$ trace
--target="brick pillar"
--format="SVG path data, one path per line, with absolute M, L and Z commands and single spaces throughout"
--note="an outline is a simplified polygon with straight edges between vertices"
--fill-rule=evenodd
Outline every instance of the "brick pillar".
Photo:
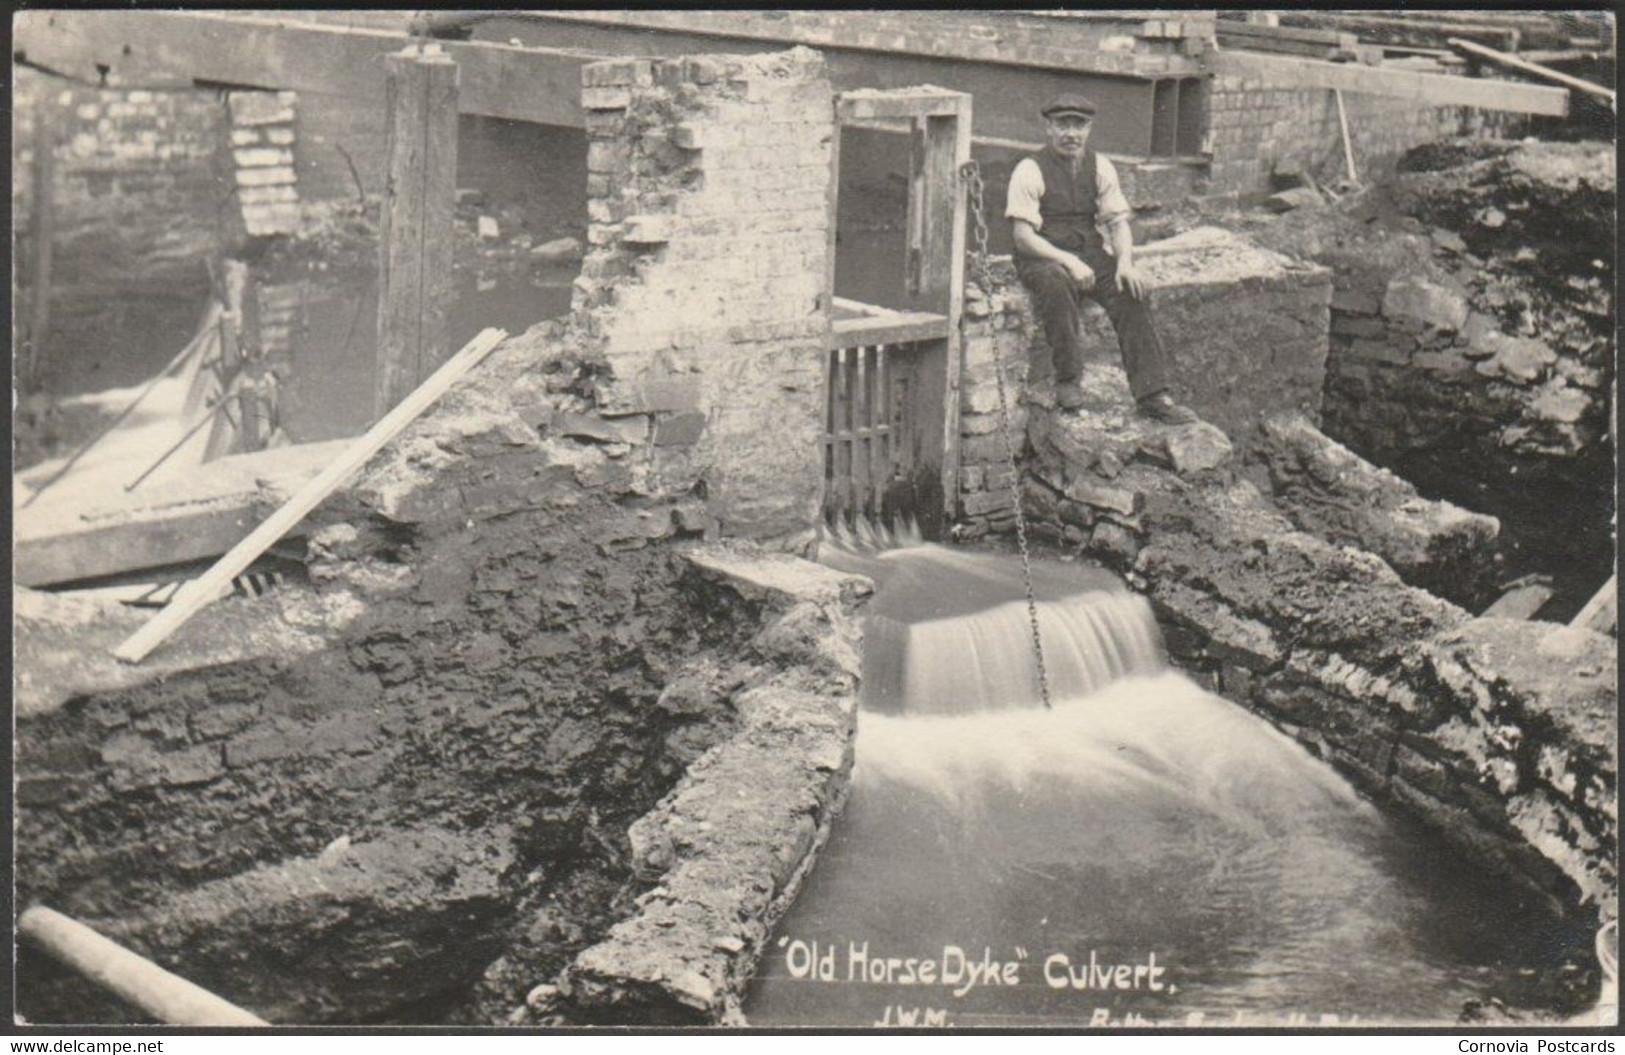
M 612 371 L 600 387 L 600 412 L 648 418 L 642 469 L 647 490 L 664 494 L 703 493 L 722 533 L 762 537 L 784 536 L 815 524 L 822 477 L 821 422 L 822 357 L 827 336 L 827 194 L 835 128 L 832 90 L 817 52 L 797 49 L 763 56 L 609 61 L 585 66 L 582 102 L 588 116 L 590 248 L 573 296 L 573 325 L 601 350 Z

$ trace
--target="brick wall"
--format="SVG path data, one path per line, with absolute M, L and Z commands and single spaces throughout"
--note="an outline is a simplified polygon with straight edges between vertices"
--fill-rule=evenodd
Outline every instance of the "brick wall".
M 203 259 L 216 242 L 219 214 L 225 206 L 223 108 L 216 93 L 196 90 L 159 91 L 95 89 L 26 69 L 17 69 L 14 78 L 13 229 L 26 232 L 36 203 L 30 186 L 42 120 L 52 145 L 53 315 L 77 302 L 97 302 L 112 288 L 134 291 L 171 289 L 177 281 L 195 283 L 205 274 Z
M 656 492 L 702 492 L 722 533 L 756 536 L 785 535 L 815 522 L 821 482 L 819 394 L 827 321 L 824 289 L 829 221 L 827 195 L 834 124 L 832 94 L 821 57 L 806 48 L 767 56 L 608 61 L 584 67 L 583 103 L 588 115 L 588 251 L 573 299 L 573 326 L 604 358 L 608 373 L 597 383 L 597 408 L 640 453 L 638 466 Z
M 258 236 L 289 233 L 297 229 L 300 217 L 299 194 L 295 164 L 297 92 L 229 92 L 230 138 L 240 214 L 248 234 Z
M 1215 76 L 1208 91 L 1207 148 L 1212 154 L 1210 193 L 1256 194 L 1271 190 L 1270 175 L 1277 162 L 1293 161 L 1325 183 L 1344 175 L 1345 166 L 1340 127 L 1332 90 L 1271 88 L 1265 80 L 1232 76 Z M 1347 91 L 1344 102 L 1359 178 L 1368 183 L 1413 146 L 1448 136 L 1470 134 L 1500 125 L 1502 117 L 1465 107 L 1432 107 L 1397 98 Z

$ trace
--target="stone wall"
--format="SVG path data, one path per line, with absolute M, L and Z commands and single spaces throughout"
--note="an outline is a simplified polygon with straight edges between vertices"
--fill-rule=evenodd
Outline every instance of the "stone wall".
M 1297 209 L 1248 232 L 1263 245 L 1327 265 L 1335 272 L 1324 427 L 1361 456 L 1399 472 L 1426 492 L 1499 517 L 1510 578 L 1531 571 L 1552 575 L 1559 591 L 1548 614 L 1567 619 L 1608 576 L 1612 568 L 1613 456 L 1609 415 L 1614 382 L 1613 217 L 1616 179 L 1614 153 L 1604 144 L 1452 140 L 1416 149 L 1390 185 L 1325 208 Z M 1552 530 L 1553 511 L 1562 509 L 1566 529 Z
M 622 440 L 639 448 L 638 465 L 658 490 L 703 490 L 721 532 L 769 537 L 799 531 L 815 521 L 822 475 L 820 399 L 823 353 L 829 328 L 825 285 L 829 224 L 828 193 L 834 120 L 832 93 L 820 55 L 800 49 L 770 56 L 611 61 L 584 66 L 583 104 L 588 114 L 588 253 L 576 284 L 572 323 L 602 355 L 606 371 L 594 382 L 597 405 Z
M 267 597 L 226 599 L 174 635 L 148 671 L 93 661 L 145 620 L 141 610 L 28 594 L 19 608 L 18 653 L 30 690 L 18 728 L 20 892 L 84 919 L 170 968 L 282 1023 L 428 1014 L 490 1025 L 525 1015 L 524 998 L 640 905 L 666 869 L 740 868 L 738 884 L 705 888 L 704 897 L 729 896 L 736 944 L 720 951 L 702 934 L 715 1001 L 658 1004 L 660 1015 L 720 1017 L 838 809 L 849 763 L 856 641 L 850 611 L 864 584 L 783 556 L 736 550 L 690 559 L 704 521 L 692 500 L 660 502 L 639 490 L 614 436 L 591 430 L 578 393 L 591 376 L 566 329 L 547 326 L 506 344 L 311 517 L 304 575 Z M 627 830 L 707 752 L 674 810 L 692 814 L 694 795 L 731 801 L 771 780 L 818 790 L 811 809 L 800 790 L 758 802 L 750 819 L 732 818 L 726 845 L 657 854 Z M 30 961 L 29 1018 L 123 1020 L 124 1013 L 45 964 Z M 619 975 L 599 960 L 588 1017 L 640 1015 L 604 992 Z M 800 597 L 787 587 L 797 568 L 806 584 L 838 587 Z
M 1267 414 L 1298 410 L 1318 421 L 1321 404 L 1331 277 L 1327 269 L 1264 250 L 1216 228 L 1200 228 L 1141 249 L 1137 258 L 1153 287 L 1151 298 L 1159 332 L 1177 361 L 1176 393 L 1208 420 L 1250 443 Z M 995 267 L 993 291 L 975 289 L 967 296 L 961 398 L 961 532 L 966 538 L 1008 526 L 1012 513 L 993 365 L 995 349 L 1004 362 L 1018 452 L 1029 401 L 1047 405 L 1051 397 L 1048 349 L 1025 292 L 1008 263 Z M 1120 364 L 1116 337 L 1102 309 L 1088 307 L 1082 339 L 1087 361 Z M 1133 415 L 1132 400 L 1125 399 L 1118 413 Z M 1028 385 L 1029 363 L 1038 364 Z
M 1263 714 L 1328 760 L 1377 801 L 1416 818 L 1443 842 L 1487 870 L 1543 893 L 1578 916 L 1577 941 L 1589 941 L 1585 921 L 1617 915 L 1616 826 L 1617 645 L 1606 636 L 1549 623 L 1478 619 L 1423 590 L 1407 586 L 1385 562 L 1362 549 L 1300 530 L 1242 474 L 1223 435 L 1204 424 L 1172 428 L 1124 419 L 1116 412 L 1122 378 L 1097 366 L 1091 404 L 1074 415 L 1035 409 L 1028 425 L 1034 452 L 1026 488 L 1028 512 L 1040 530 L 1073 551 L 1115 567 L 1153 602 L 1175 659 L 1231 699 Z

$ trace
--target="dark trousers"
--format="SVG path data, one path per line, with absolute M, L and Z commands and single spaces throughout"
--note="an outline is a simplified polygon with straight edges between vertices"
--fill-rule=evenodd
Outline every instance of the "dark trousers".
M 1016 257 L 1018 275 L 1029 291 L 1051 350 L 1055 381 L 1059 384 L 1076 381 L 1082 371 L 1082 354 L 1079 346 L 1080 310 L 1084 298 L 1091 298 L 1103 307 L 1114 328 L 1133 397 L 1139 400 L 1170 388 L 1173 378 L 1173 364 L 1154 328 L 1150 306 L 1146 300 L 1136 299 L 1116 286 L 1116 259 L 1101 248 L 1075 252 L 1096 274 L 1093 290 L 1083 291 L 1060 264 L 1051 261 Z M 1045 372 L 1040 368 L 1034 372 L 1040 376 Z

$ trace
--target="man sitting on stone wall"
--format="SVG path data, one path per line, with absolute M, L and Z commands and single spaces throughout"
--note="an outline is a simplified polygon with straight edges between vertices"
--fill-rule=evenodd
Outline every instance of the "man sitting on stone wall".
M 1079 382 L 1082 364 L 1079 343 L 1081 298 L 1088 296 L 1104 307 L 1116 333 L 1131 389 L 1142 414 L 1167 424 L 1193 423 L 1198 417 L 1170 396 L 1174 365 L 1154 329 L 1144 275 L 1134 266 L 1130 210 L 1112 163 L 1088 146 L 1096 105 L 1081 96 L 1063 93 L 1041 110 L 1047 122 L 1048 148 L 1019 162 L 1011 175 L 1005 216 L 1012 220 L 1017 272 L 1030 292 L 1052 354 L 1057 405 L 1070 410 L 1082 405 L 1084 398 Z

